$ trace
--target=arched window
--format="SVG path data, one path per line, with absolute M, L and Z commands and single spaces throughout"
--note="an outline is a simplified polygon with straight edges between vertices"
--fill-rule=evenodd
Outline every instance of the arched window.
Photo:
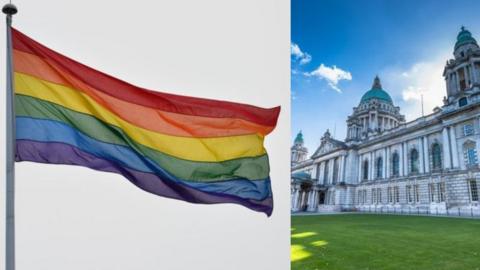
M 383 166 L 383 161 L 382 157 L 378 157 L 376 160 L 376 178 L 382 178 Z
M 333 184 L 334 184 L 338 181 L 339 167 L 339 163 L 338 158 L 336 158 L 334 159 L 333 176 Z
M 328 184 L 329 178 L 328 180 L 329 170 L 329 162 L 328 159 L 325 163 L 324 172 L 324 184 Z
M 477 157 L 476 144 L 474 141 L 468 140 L 468 141 L 464 143 L 463 147 L 464 149 L 465 163 L 467 166 L 473 166 L 477 164 Z
M 434 143 L 432 146 L 432 169 L 434 170 L 438 170 L 442 168 L 441 152 L 441 148 L 439 144 L 438 143 Z
M 363 164 L 363 180 L 368 180 L 368 171 L 369 167 L 368 160 L 365 160 Z
M 411 173 L 418 173 L 418 169 L 419 155 L 417 150 L 416 149 L 412 149 L 410 153 L 410 169 Z
M 399 176 L 399 154 L 396 152 L 394 152 L 392 156 L 392 175 L 395 176 Z

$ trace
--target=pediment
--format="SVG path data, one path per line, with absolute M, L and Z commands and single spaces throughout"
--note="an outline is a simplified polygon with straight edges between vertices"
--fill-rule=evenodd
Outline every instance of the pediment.
M 346 145 L 343 142 L 331 139 L 327 139 L 329 140 L 322 140 L 321 145 L 320 145 L 312 156 L 312 158 L 314 158 L 333 152 L 337 150 L 341 150 L 345 148 Z

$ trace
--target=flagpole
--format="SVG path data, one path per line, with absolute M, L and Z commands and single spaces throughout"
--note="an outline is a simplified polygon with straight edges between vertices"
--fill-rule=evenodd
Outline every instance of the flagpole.
M 15 159 L 15 135 L 14 102 L 13 79 L 12 40 L 11 30 L 12 16 L 17 13 L 17 8 L 12 4 L 10 3 L 3 6 L 2 11 L 6 16 L 7 45 L 6 56 L 7 62 L 6 95 L 6 177 L 6 223 L 5 270 L 15 270 L 15 220 L 14 216 L 15 212 L 15 195 L 14 191 L 15 169 L 14 165 Z

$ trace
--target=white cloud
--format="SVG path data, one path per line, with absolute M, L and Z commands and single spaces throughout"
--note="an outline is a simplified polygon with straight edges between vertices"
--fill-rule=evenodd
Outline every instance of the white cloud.
M 352 80 L 352 76 L 351 73 L 335 66 L 331 67 L 326 66 L 322 63 L 318 68 L 310 72 L 307 72 L 303 74 L 306 76 L 313 76 L 322 79 L 326 80 L 329 86 L 336 91 L 341 93 L 342 92 L 340 88 L 338 87 L 338 83 L 342 80 L 348 80 L 348 81 Z
M 301 65 L 309 63 L 312 59 L 311 55 L 305 52 L 303 52 L 297 44 L 292 42 L 291 45 L 291 54 L 294 58 L 295 60 L 299 61 L 299 62 Z
M 440 53 L 439 55 L 430 59 L 415 63 L 406 69 L 392 69 L 385 72 L 385 78 L 382 78 L 382 83 L 387 87 L 383 87 L 394 96 L 402 96 L 402 104 L 395 104 L 401 106 L 401 112 L 406 115 L 407 121 L 414 120 L 422 115 L 422 106 L 421 101 L 423 96 L 424 115 L 432 113 L 434 107 L 442 105 L 443 98 L 446 94 L 445 82 L 442 74 L 446 59 L 450 58 L 448 53 Z

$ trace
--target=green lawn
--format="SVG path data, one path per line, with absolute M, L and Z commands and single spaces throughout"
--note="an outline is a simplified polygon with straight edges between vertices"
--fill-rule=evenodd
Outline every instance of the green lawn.
M 350 269 L 358 270 L 365 269 L 428 269 L 441 270 L 445 269 L 480 270 L 480 220 L 434 217 L 382 215 L 350 214 L 344 215 L 296 216 L 292 217 L 291 242 L 291 252 L 292 270 L 304 270 L 331 269 L 335 270 Z

